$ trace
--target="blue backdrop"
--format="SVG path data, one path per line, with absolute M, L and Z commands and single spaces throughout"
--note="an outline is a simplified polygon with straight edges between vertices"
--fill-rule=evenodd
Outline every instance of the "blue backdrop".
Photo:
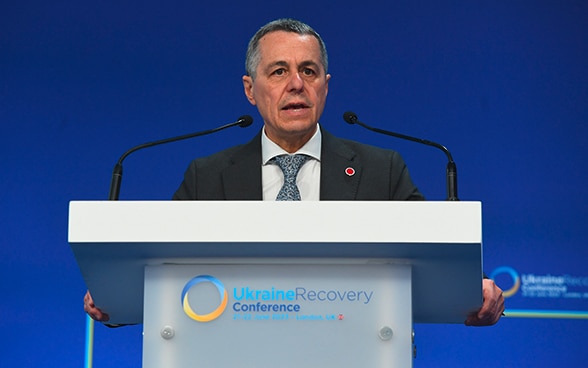
M 0 195 L 0 330 L 3 334 L 0 365 L 26 367 L 49 366 L 78 367 L 83 364 L 85 316 L 81 307 L 85 286 L 67 242 L 68 200 L 107 199 L 112 166 L 127 148 L 143 142 L 209 128 L 231 122 L 244 113 L 255 116 L 254 127 L 243 130 L 234 128 L 216 135 L 136 153 L 126 160 L 121 199 L 170 199 L 191 159 L 251 139 L 262 121 L 243 96 L 241 80 L 247 41 L 260 25 L 279 17 L 296 17 L 314 26 L 327 42 L 332 80 L 322 124 L 334 134 L 401 151 L 419 188 L 431 200 L 445 199 L 445 156 L 431 148 L 376 135 L 342 122 L 342 112 L 353 109 L 368 124 L 441 142 L 450 148 L 458 165 L 460 199 L 483 201 L 485 268 L 511 296 L 506 301 L 512 315 L 491 328 L 470 328 L 458 325 L 416 325 L 418 352 L 414 367 L 581 367 L 587 362 L 588 320 L 588 236 L 587 159 L 588 113 L 588 3 L 581 1 L 407 1 L 375 2 L 303 0 L 295 3 L 218 1 L 112 1 L 94 2 L 21 0 L 0 2 L 0 152 L 2 175 Z M 141 326 L 113 330 L 96 327 L 95 367 L 139 367 L 141 358 Z

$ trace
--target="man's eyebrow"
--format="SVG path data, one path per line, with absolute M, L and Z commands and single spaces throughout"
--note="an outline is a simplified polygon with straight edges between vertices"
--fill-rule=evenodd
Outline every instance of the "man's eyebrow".
M 308 60 L 306 61 L 302 61 L 304 62 L 300 63 L 300 67 L 303 67 L 312 66 L 317 68 L 321 65 L 316 62 L 312 60 Z
M 273 69 L 273 68 L 278 66 L 288 68 L 289 64 L 285 61 L 279 60 L 269 64 L 266 68 L 265 67 L 266 71 Z M 301 62 L 297 67 L 297 68 L 304 67 L 313 66 L 311 67 L 319 68 L 321 64 L 318 63 L 312 60 L 308 60 Z
M 267 65 L 268 66 L 264 69 L 267 71 L 272 69 L 275 67 L 279 66 L 283 67 L 287 67 L 289 66 L 287 62 L 285 61 L 278 60 L 278 61 L 273 62 Z

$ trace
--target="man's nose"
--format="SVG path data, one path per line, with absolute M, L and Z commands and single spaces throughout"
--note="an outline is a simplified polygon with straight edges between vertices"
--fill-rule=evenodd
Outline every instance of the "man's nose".
M 299 91 L 303 89 L 304 83 L 304 82 L 299 72 L 295 72 L 297 73 L 292 73 L 292 74 L 288 82 L 288 90 L 291 91 Z

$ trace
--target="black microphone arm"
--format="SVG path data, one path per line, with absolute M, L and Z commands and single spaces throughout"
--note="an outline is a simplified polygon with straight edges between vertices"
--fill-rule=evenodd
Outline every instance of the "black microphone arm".
M 113 170 L 109 195 L 109 200 L 118 200 L 121 186 L 123 168 L 122 163 L 124 159 L 132 153 L 138 150 L 154 146 L 178 141 L 200 136 L 211 134 L 234 126 L 247 127 L 253 123 L 253 118 L 248 115 L 243 115 L 235 122 L 211 129 L 199 132 L 187 134 L 181 136 L 164 139 L 146 143 L 139 145 L 128 150 L 120 157 Z
M 359 125 L 369 130 L 386 135 L 419 143 L 435 147 L 441 150 L 446 154 L 448 161 L 446 172 L 447 182 L 447 201 L 459 201 L 457 193 L 457 170 L 456 165 L 449 150 L 444 146 L 438 143 L 389 131 L 372 127 L 358 120 L 357 115 L 350 111 L 348 111 L 343 114 L 343 118 L 347 123 Z

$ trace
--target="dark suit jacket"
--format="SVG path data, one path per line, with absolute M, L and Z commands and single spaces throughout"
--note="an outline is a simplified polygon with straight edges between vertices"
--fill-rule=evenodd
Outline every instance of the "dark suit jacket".
M 403 160 L 397 152 L 338 138 L 322 129 L 320 200 L 420 200 L 425 199 L 413 183 Z M 261 130 L 252 141 L 246 144 L 233 147 L 204 158 L 194 159 L 185 173 L 184 179 L 172 199 L 189 200 L 262 200 L 261 167 Z M 356 170 L 353 176 L 348 176 L 345 171 L 348 167 Z

